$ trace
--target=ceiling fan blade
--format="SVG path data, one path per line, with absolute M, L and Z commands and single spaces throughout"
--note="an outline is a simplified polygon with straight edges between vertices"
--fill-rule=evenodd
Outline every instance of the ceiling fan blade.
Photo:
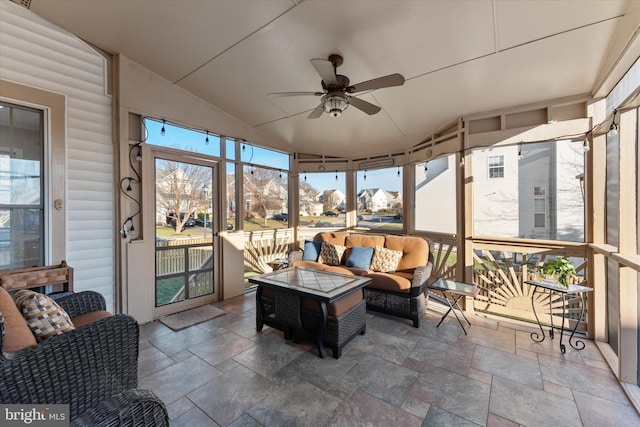
M 361 99 L 354 97 L 349 97 L 349 104 L 359 109 L 369 115 L 377 114 L 381 109 L 381 107 L 375 105 Z
M 323 106 L 324 105 L 320 104 L 306 117 L 309 119 L 314 119 L 319 118 L 322 114 L 324 110 L 323 111 Z
M 275 97 L 286 96 L 310 96 L 308 95 L 320 96 L 324 95 L 324 92 L 278 92 L 274 93 L 268 93 L 267 96 Z
M 317 59 L 311 59 L 310 61 L 318 73 L 321 77 L 326 86 L 337 86 L 337 82 L 336 75 L 333 65 L 329 60 L 323 59 L 315 58 Z
M 351 86 L 347 88 L 347 92 L 351 93 L 372 90 L 383 88 L 403 85 L 405 81 L 404 77 L 400 74 L 396 73 L 393 74 L 377 78 L 356 84 Z

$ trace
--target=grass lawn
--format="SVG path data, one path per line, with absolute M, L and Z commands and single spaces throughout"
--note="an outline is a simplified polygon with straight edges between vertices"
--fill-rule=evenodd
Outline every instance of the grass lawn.
M 170 278 L 157 280 L 156 289 L 156 305 L 159 306 L 164 305 L 170 302 L 171 300 L 184 285 L 184 277 L 176 277 Z

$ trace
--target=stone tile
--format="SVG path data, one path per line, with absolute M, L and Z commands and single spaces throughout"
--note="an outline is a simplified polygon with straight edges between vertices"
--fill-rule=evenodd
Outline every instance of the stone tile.
M 186 349 L 171 355 L 171 359 L 175 361 L 175 362 L 179 362 L 193 356 L 193 353 Z
M 358 388 L 357 386 L 340 381 L 340 382 L 336 383 L 333 387 L 328 390 L 329 392 L 342 400 L 347 400 Z
M 173 420 L 184 414 L 194 407 L 194 404 L 190 400 L 184 397 L 166 406 L 170 420 Z
M 426 365 L 410 392 L 408 398 L 424 401 L 432 405 L 430 413 L 434 406 L 480 425 L 484 425 L 488 414 L 491 386 L 471 378 L 432 366 Z
M 140 326 L 140 336 L 139 341 L 144 341 L 155 338 L 165 335 L 173 333 L 171 329 L 166 326 L 158 321 L 154 321 L 141 325 Z
M 420 418 L 420 419 L 424 419 L 427 414 L 430 407 L 429 403 L 416 399 L 406 398 L 401 407 L 404 410 Z
M 237 314 L 257 309 L 256 308 L 256 304 L 255 295 L 254 293 L 247 297 L 243 295 L 222 301 L 212 304 L 212 305 L 216 307 L 224 310 L 228 312 Z
M 407 357 L 402 364 L 402 366 L 413 370 L 417 372 L 421 372 L 425 364 L 425 362 L 414 359 L 410 357 Z
M 328 390 L 334 386 L 349 370 L 355 366 L 357 362 L 349 357 L 343 356 L 339 359 L 326 357 L 323 359 L 312 353 L 304 353 L 282 368 L 315 385 L 324 390 Z
M 259 402 L 271 394 L 277 387 L 273 382 L 266 378 L 253 372 L 247 368 L 241 366 L 216 378 L 206 385 L 194 391 L 187 396 L 193 402 L 212 419 L 222 426 L 227 426 Z
M 156 372 L 169 366 L 174 364 L 175 362 L 158 349 L 152 346 L 139 352 L 138 363 L 138 378 L 140 379 L 154 372 Z
M 543 386 L 545 392 L 551 393 L 564 398 L 572 400 L 575 399 L 571 389 L 548 381 L 543 381 Z
M 422 426 L 427 427 L 448 427 L 452 426 L 461 427 L 473 427 L 479 425 L 435 406 L 431 406 L 423 422 Z
M 261 334 L 256 329 L 256 322 L 255 317 L 240 317 L 239 319 L 224 326 L 226 329 L 246 338 L 249 338 L 257 334 Z
M 223 362 L 215 365 L 216 368 L 222 372 L 225 373 L 230 371 L 241 365 L 235 361 L 231 359 L 228 359 Z
M 457 342 L 460 335 L 464 335 L 456 321 L 456 325 L 444 323 L 437 327 L 436 326 L 440 319 L 440 315 L 436 318 L 429 318 L 421 323 L 419 328 L 413 328 L 408 331 L 406 335 L 416 335 L 431 338 L 436 340 L 453 344 Z
M 490 385 L 492 382 L 492 375 L 489 373 L 478 370 L 474 368 L 471 368 L 468 374 L 469 378 L 473 378 L 474 379 Z
M 471 367 L 478 370 L 528 385 L 531 387 L 542 389 L 542 378 L 539 367 L 538 362 L 532 359 L 525 358 L 509 353 L 483 346 L 478 346 L 474 353 Z
M 487 427 L 519 427 L 519 424 L 505 418 L 503 418 L 491 413 L 489 413 L 487 420 Z
M 429 364 L 435 366 L 459 373 L 466 376 L 470 367 L 473 354 L 473 350 L 464 348 L 443 342 L 428 338 L 421 338 L 416 344 L 409 357 Z
M 490 412 L 500 417 L 505 418 L 525 426 L 550 426 L 554 425 L 571 426 L 581 426 L 580 417 L 575 402 L 550 393 L 496 376 L 493 380 L 490 403 Z
M 147 340 L 139 342 L 139 350 L 140 352 L 153 347 L 153 345 Z
M 265 426 L 321 426 L 325 424 L 342 402 L 340 399 L 305 381 L 297 380 L 288 383 L 280 387 L 248 411 L 249 415 Z
M 199 409 L 194 407 L 182 415 L 175 419 L 171 421 L 171 427 L 191 427 L 195 426 L 202 427 L 216 427 L 220 426 Z
M 325 426 L 328 427 L 351 426 L 368 426 L 372 425 L 405 427 L 420 426 L 423 419 L 418 417 L 379 399 L 363 391 L 358 390 L 339 408 L 331 419 Z
M 516 350 L 516 355 L 525 357 L 536 360 L 538 359 L 538 353 L 528 350 L 517 347 Z
M 579 391 L 609 400 L 617 403 L 626 404 L 628 400 L 614 375 L 611 372 L 581 364 L 574 363 L 559 359 L 543 355 L 539 355 L 539 361 L 543 380 L 555 383 L 568 387 L 575 391 Z
M 213 333 L 221 328 L 224 328 L 228 325 L 242 319 L 242 317 L 237 314 L 230 313 L 198 324 L 195 327 L 210 333 Z
M 610 371 L 610 368 L 606 361 L 601 361 L 585 358 L 583 358 L 585 364 L 591 367 L 593 367 L 601 369 L 608 371 Z
M 261 424 L 253 418 L 247 414 L 243 414 L 243 415 L 234 421 L 229 427 L 262 427 L 262 424 Z
M 468 335 L 461 335 L 458 341 L 468 341 L 480 345 L 497 349 L 506 352 L 515 353 L 515 334 L 502 332 L 495 329 L 490 329 L 479 326 L 475 326 L 469 330 Z
M 295 345 L 280 339 L 276 340 L 270 339 L 265 339 L 258 342 L 252 347 L 233 357 L 235 361 L 264 376 L 270 376 L 274 374 L 290 362 L 301 355 L 303 351 L 295 347 Z
M 578 391 L 574 391 L 575 400 L 584 426 L 602 427 L 605 426 L 636 426 L 640 425 L 640 417 L 633 407 L 629 405 L 616 403 Z
M 139 388 L 152 390 L 165 404 L 169 404 L 200 387 L 222 374 L 221 372 L 197 357 L 194 356 L 190 358 L 144 377 L 139 383 Z
M 406 358 L 409 353 L 413 348 L 418 338 L 409 339 L 392 335 L 374 330 L 371 330 L 363 336 L 359 336 L 349 344 L 354 348 L 362 352 L 372 354 L 394 363 L 401 364 Z
M 176 354 L 192 346 L 211 339 L 212 335 L 198 328 L 192 327 L 151 339 L 150 342 L 156 347 L 163 351 L 166 355 L 171 356 Z
M 399 407 L 404 400 L 406 395 L 419 375 L 414 371 L 392 363 L 380 358 L 362 353 L 353 357 L 358 363 L 343 377 L 343 381 L 358 387 L 372 395 L 392 404 L 393 405 Z
M 548 328 L 545 328 L 545 334 L 547 334 L 545 340 L 539 343 L 533 341 L 529 333 L 518 331 L 516 333 L 516 346 L 520 349 L 528 350 L 539 354 L 543 354 L 552 357 L 575 362 L 578 363 L 584 363 L 582 356 L 582 351 L 573 350 L 569 345 L 568 340 L 569 335 L 565 334 L 563 341 L 566 347 L 566 354 L 561 353 L 559 345 L 560 336 L 559 331 L 555 331 L 554 339 L 552 341 L 548 335 Z M 540 333 L 539 328 L 536 332 Z
M 191 347 L 190 351 L 212 365 L 217 365 L 254 346 L 256 343 L 230 332 L 216 336 L 206 341 Z

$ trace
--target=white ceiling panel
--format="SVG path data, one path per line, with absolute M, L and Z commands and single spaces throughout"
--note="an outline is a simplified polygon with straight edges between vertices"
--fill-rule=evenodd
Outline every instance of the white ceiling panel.
M 125 1 L 93 0 L 82 2 L 75 0 L 32 1 L 31 10 L 63 28 L 67 28 L 83 39 L 111 53 L 122 53 L 155 72 L 173 82 L 182 78 L 291 8 L 295 4 L 290 0 L 262 0 L 258 1 L 228 0 L 202 1 L 159 1 L 129 0 Z
M 506 49 L 536 40 L 558 34 L 609 19 L 621 16 L 627 7 L 628 0 L 593 1 L 559 0 L 550 1 L 530 0 L 521 0 L 515 1 L 501 0 L 496 2 L 496 14 L 498 25 L 498 45 L 500 50 Z
M 632 0 L 577 0 L 561 1 L 493 0 L 425 1 L 403 0 L 241 0 L 123 1 L 31 0 L 31 10 L 108 52 L 120 53 L 257 129 L 269 141 L 275 141 L 294 152 L 340 156 L 373 155 L 407 149 L 462 115 L 591 92 L 618 23 Z M 351 78 L 351 84 L 394 73 L 402 73 L 407 80 L 404 86 L 380 89 L 358 95 L 383 109 L 370 117 L 351 106 L 337 119 L 324 115 L 314 121 L 305 117 L 319 104 L 319 97 L 267 97 L 269 92 L 320 91 L 321 80 L 309 59 L 326 58 L 334 52 L 345 57 L 337 72 Z M 214 122 L 209 129 L 216 132 Z

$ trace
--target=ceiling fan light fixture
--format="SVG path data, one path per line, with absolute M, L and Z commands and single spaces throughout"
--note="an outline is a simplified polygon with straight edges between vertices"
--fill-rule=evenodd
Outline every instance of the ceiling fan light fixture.
M 342 113 L 349 105 L 349 100 L 345 95 L 341 94 L 335 94 L 331 95 L 325 95 L 322 99 L 323 110 L 327 113 L 334 117 L 339 117 Z

